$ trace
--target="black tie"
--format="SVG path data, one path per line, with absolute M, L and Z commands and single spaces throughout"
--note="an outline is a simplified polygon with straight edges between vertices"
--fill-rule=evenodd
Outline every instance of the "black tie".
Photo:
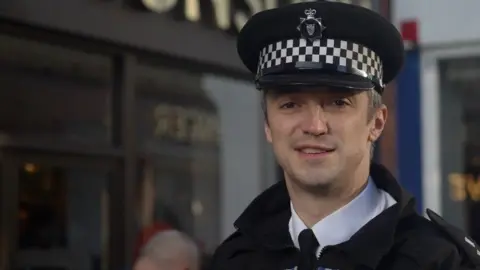
M 300 259 L 298 267 L 298 270 L 314 270 L 316 263 L 317 258 L 316 255 L 317 248 L 320 246 L 312 230 L 310 229 L 304 229 L 300 234 L 298 238 L 300 249 Z

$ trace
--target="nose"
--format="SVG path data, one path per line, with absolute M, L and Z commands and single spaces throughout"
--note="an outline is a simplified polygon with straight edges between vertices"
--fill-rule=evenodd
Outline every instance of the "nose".
M 316 104 L 316 105 L 310 107 L 305 116 L 303 123 L 302 129 L 304 133 L 313 136 L 319 136 L 327 133 L 328 129 L 327 123 L 324 111 L 320 105 Z

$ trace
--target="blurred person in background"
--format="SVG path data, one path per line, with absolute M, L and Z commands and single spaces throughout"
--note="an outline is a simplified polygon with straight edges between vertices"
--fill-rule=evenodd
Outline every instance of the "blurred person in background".
M 242 29 L 238 37 L 237 50 L 244 64 L 254 74 L 257 88 L 262 91 L 266 138 L 272 145 L 274 153 L 284 173 L 284 180 L 277 183 L 255 198 L 235 222 L 235 232 L 222 243 L 213 256 L 212 270 L 277 269 L 312 270 L 317 269 L 439 270 L 480 269 L 480 252 L 474 242 L 462 231 L 450 225 L 432 211 L 427 211 L 430 221 L 417 213 L 413 196 L 401 186 L 386 168 L 372 161 L 372 149 L 386 125 L 388 110 L 381 100 L 385 85 L 391 82 L 401 70 L 404 57 L 403 40 L 396 27 L 377 13 L 359 6 L 332 1 L 315 1 L 289 5 L 260 12 L 253 16 Z
M 200 266 L 201 254 L 195 242 L 188 235 L 176 230 L 164 230 L 151 237 L 142 249 L 134 265 L 134 270 L 199 270 Z
M 141 250 L 149 241 L 153 237 L 163 231 L 172 230 L 176 229 L 169 224 L 168 223 L 159 221 L 160 222 L 153 222 L 153 224 L 142 229 L 139 235 L 138 235 L 134 249 L 134 258 L 137 259 L 140 255 Z

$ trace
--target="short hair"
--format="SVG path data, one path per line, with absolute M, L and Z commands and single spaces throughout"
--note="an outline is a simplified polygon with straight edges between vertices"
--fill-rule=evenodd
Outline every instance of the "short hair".
M 373 89 L 372 89 L 367 92 L 367 93 L 369 101 L 369 111 L 368 116 L 369 114 L 369 119 L 367 120 L 371 120 L 376 110 L 376 109 L 380 108 L 383 104 L 382 96 L 380 93 Z
M 367 92 L 369 101 L 368 116 L 368 121 L 372 120 L 377 109 L 380 108 L 383 104 L 382 95 L 378 92 L 377 91 L 372 89 Z M 375 152 L 376 143 L 374 140 L 371 145 L 370 152 L 370 159 L 373 160 Z
M 146 257 L 162 265 L 166 265 L 180 259 L 186 259 L 190 269 L 198 269 L 200 264 L 200 253 L 197 245 L 188 235 L 176 230 L 168 230 L 166 231 L 162 231 L 154 235 L 146 244 L 142 249 L 140 255 L 142 257 Z

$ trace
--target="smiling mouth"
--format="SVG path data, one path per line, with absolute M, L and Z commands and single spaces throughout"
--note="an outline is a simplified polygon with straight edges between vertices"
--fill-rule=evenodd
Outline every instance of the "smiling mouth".
M 322 154 L 326 153 L 333 152 L 333 150 L 325 149 L 306 148 L 305 148 L 301 148 L 303 149 L 297 149 L 297 151 L 306 154 Z
M 336 149 L 324 147 L 308 146 L 303 146 L 295 149 L 302 157 L 313 158 L 322 157 L 327 155 L 333 152 Z

